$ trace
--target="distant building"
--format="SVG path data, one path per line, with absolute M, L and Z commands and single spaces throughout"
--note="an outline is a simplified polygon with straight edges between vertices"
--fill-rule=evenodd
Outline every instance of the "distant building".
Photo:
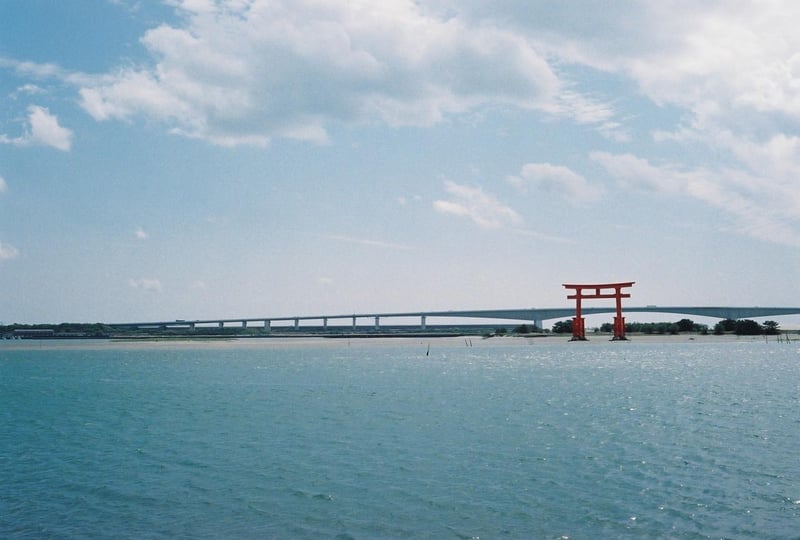
M 36 339 L 39 338 L 50 338 L 55 336 L 55 331 L 52 329 L 15 329 L 13 332 L 13 337 L 18 338 Z

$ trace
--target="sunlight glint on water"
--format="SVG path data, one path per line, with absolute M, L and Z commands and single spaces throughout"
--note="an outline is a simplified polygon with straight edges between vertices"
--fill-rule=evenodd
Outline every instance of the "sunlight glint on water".
M 643 538 L 795 538 L 800 508 L 800 472 L 795 447 L 800 439 L 798 345 L 770 343 L 680 343 L 570 344 L 535 341 L 509 346 L 500 341 L 434 342 L 427 357 L 427 343 L 405 340 L 394 343 L 342 342 L 279 347 L 230 344 L 222 347 L 0 349 L 0 394 L 2 398 L 0 536 L 22 538 L 124 536 L 136 537 L 419 538 Z

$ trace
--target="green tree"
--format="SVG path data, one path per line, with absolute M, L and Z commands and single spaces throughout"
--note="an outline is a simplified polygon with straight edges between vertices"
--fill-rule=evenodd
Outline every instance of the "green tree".
M 675 335 L 679 333 L 680 329 L 679 325 L 675 323 L 672 323 L 667 325 L 667 330 L 671 335 Z
M 748 319 L 743 320 L 737 320 L 735 324 L 734 331 L 737 335 L 759 335 L 763 332 L 761 325 L 755 321 Z
M 573 326 L 571 319 L 563 321 L 559 321 L 554 324 L 552 328 L 552 332 L 561 334 L 565 333 L 569 333 L 571 334 L 573 330 L 572 326 Z
M 724 331 L 735 331 L 737 323 L 737 321 L 732 319 L 725 319 L 719 322 L 719 324 L 721 324 Z
M 689 332 L 694 331 L 695 324 L 692 320 L 686 318 L 679 320 L 676 324 L 679 332 Z
M 771 335 L 776 335 L 780 334 L 780 330 L 779 325 L 776 321 L 768 320 L 763 323 L 763 330 L 764 334 Z

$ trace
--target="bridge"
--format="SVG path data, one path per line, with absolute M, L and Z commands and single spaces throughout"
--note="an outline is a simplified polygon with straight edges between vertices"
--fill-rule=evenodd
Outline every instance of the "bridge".
M 357 326 L 357 321 L 365 319 L 372 322 L 375 329 L 380 329 L 381 319 L 410 319 L 419 322 L 420 329 L 425 330 L 431 318 L 455 318 L 515 321 L 535 324 L 540 329 L 544 328 L 543 321 L 575 316 L 575 308 L 522 308 L 515 309 L 474 310 L 460 311 L 433 311 L 388 313 L 374 313 L 327 315 L 190 320 L 181 319 L 168 321 L 117 323 L 108 324 L 113 328 L 124 329 L 174 329 L 183 328 L 194 329 L 199 326 L 223 328 L 227 326 L 262 328 L 265 332 L 269 332 L 274 322 L 291 323 L 295 330 L 299 330 L 301 322 L 319 321 L 326 330 L 331 320 L 349 320 L 355 330 Z M 699 316 L 722 319 L 734 319 L 757 318 L 800 314 L 800 307 L 782 307 L 664 306 L 649 305 L 642 307 L 625 307 L 625 313 L 664 313 Z M 616 307 L 587 307 L 582 310 L 584 315 L 615 313 Z

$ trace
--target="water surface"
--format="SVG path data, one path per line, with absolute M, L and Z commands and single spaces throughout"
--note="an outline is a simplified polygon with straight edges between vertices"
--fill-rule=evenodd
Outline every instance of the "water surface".
M 432 341 L 401 340 L 394 342 L 327 340 L 274 345 L 259 343 L 129 346 L 0 347 L 0 476 L 0 536 L 18 538 L 123 537 L 176 538 L 797 538 L 800 513 L 800 470 L 796 450 L 800 435 L 800 351 L 797 345 L 760 342 L 578 343 L 543 341 Z

